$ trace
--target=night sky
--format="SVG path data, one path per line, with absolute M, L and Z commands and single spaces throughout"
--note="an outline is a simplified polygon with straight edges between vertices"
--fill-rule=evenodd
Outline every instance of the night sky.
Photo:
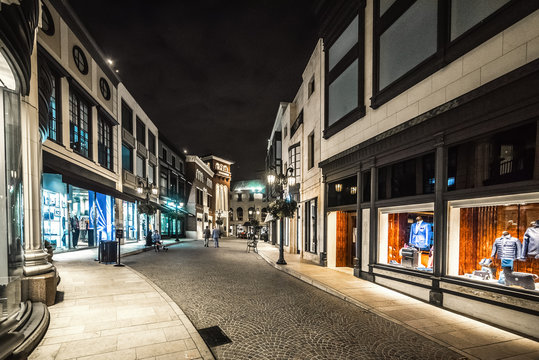
M 97 0 L 93 1 L 71 0 L 71 5 L 105 55 L 112 59 L 124 84 L 163 134 L 180 150 L 187 149 L 189 154 L 203 155 L 212 154 L 234 161 L 232 180 L 253 178 L 263 169 L 266 147 L 280 101 L 292 101 L 301 83 L 301 75 L 316 44 L 316 27 L 312 8 L 314 0 L 232 0 L 160 1 L 156 2 L 142 1 Z

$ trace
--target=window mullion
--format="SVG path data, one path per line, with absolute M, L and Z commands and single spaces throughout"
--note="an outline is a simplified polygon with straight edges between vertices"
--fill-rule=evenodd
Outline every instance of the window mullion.
M 445 59 L 445 52 L 450 41 L 450 30 L 451 2 L 448 0 L 438 0 L 438 17 L 437 32 L 438 30 L 437 39 L 437 51 L 440 56 Z
M 415 0 L 398 0 L 386 11 L 382 17 L 378 17 L 379 12 L 379 0 L 377 0 L 378 6 L 374 9 L 378 11 L 378 12 L 374 17 L 378 23 L 376 35 L 380 36 L 384 32 L 403 14 L 417 1 Z

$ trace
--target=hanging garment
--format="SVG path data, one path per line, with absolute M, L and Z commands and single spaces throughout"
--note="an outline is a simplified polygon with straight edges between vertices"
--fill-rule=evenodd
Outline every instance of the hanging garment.
M 498 259 L 516 259 L 520 258 L 522 245 L 519 239 L 507 235 L 497 238 L 494 243 L 492 249 L 491 257 L 497 256 Z
M 520 256 L 524 259 L 528 257 L 539 258 L 539 226 L 535 226 L 527 229 L 524 235 L 523 240 L 522 255 Z
M 433 244 L 433 237 L 432 224 L 424 222 L 416 222 L 411 225 L 411 229 L 410 233 L 409 244 L 410 246 L 415 247 L 421 250 L 429 250 L 431 245 Z

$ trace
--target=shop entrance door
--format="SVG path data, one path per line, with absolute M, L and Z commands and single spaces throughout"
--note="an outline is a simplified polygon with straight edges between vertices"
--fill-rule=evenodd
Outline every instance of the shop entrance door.
M 355 252 L 356 248 L 355 243 L 356 239 L 355 235 L 356 229 L 356 219 L 357 215 L 356 211 L 352 212 L 336 211 L 336 267 L 353 267 L 353 260 L 356 255 Z

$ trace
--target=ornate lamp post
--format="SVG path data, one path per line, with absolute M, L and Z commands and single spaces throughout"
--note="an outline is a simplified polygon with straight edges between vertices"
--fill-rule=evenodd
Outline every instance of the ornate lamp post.
M 154 184 L 150 184 L 146 177 L 145 181 L 140 180 L 138 181 L 137 192 L 138 194 L 145 195 L 145 200 L 142 207 L 139 204 L 139 212 L 146 214 L 146 222 L 149 232 L 149 215 L 155 214 L 155 209 L 150 203 L 150 195 L 157 196 L 158 194 L 158 188 Z
M 274 189 L 279 195 L 279 200 L 284 200 L 284 194 L 286 185 L 291 186 L 295 185 L 294 169 L 290 167 L 286 169 L 285 174 L 276 174 L 275 169 L 271 169 L 271 172 L 267 176 L 267 182 L 269 186 L 274 188 Z M 287 264 L 284 258 L 284 251 L 283 230 L 282 217 L 280 217 L 281 222 L 280 231 L 279 258 L 277 264 L 281 265 L 285 265 Z

